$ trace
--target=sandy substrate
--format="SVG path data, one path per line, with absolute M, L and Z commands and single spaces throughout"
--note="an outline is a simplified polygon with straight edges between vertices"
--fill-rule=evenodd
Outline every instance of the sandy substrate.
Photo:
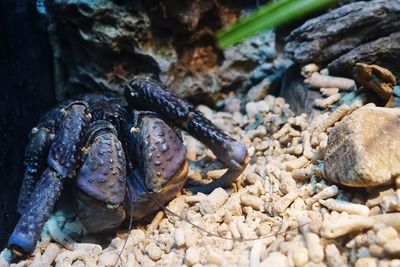
M 204 106 L 198 108 L 220 128 L 245 144 L 252 159 L 245 171 L 230 189 L 217 189 L 209 195 L 200 194 L 192 195 L 184 192 L 168 204 L 167 209 L 174 213 L 160 211 L 149 225 L 137 226 L 129 234 L 122 230 L 107 248 L 88 243 L 76 243 L 61 236 L 56 237 L 67 249 L 48 239 L 38 247 L 31 258 L 13 266 L 47 266 L 51 264 L 58 266 L 146 266 L 333 266 L 400 266 L 400 240 L 398 232 L 400 228 L 400 204 L 400 192 L 390 186 L 367 190 L 346 188 L 330 183 L 324 179 L 323 161 L 328 139 L 327 133 L 334 124 L 360 105 L 342 106 L 335 110 L 323 113 L 310 122 L 305 114 L 295 117 L 283 99 L 268 96 L 263 100 L 246 104 L 246 115 L 233 111 L 238 103 L 230 101 L 226 108 L 230 112 L 216 112 Z M 188 148 L 188 159 L 203 162 L 212 162 L 215 158 L 211 151 L 186 134 L 184 138 Z M 213 179 L 220 176 L 223 171 L 217 164 L 210 164 L 206 167 L 189 171 L 190 179 Z M 65 228 L 69 223 L 55 220 L 52 224 L 47 223 L 47 228 Z

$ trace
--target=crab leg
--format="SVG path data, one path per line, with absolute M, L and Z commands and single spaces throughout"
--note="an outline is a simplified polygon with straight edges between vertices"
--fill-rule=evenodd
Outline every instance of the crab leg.
M 33 191 L 38 180 L 43 172 L 46 168 L 46 159 L 50 145 L 50 137 L 51 133 L 47 128 L 43 127 L 38 128 L 36 126 L 32 131 L 29 144 L 28 145 L 25 154 L 25 163 L 26 169 L 21 187 L 17 205 L 18 212 L 22 215 L 25 209 L 29 202 L 30 197 Z
M 87 108 L 83 103 L 75 102 L 64 109 L 64 117 L 58 128 L 53 142 L 50 148 L 47 161 L 49 166 L 44 172 L 38 182 L 30 198 L 29 203 L 26 209 L 19 220 L 8 242 L 9 247 L 13 250 L 14 254 L 22 256 L 31 253 L 35 247 L 40 235 L 41 231 L 51 212 L 61 192 L 63 185 L 63 181 L 73 176 L 79 164 L 82 145 L 83 147 L 83 137 L 87 129 L 90 120 L 90 116 L 87 112 Z
M 219 160 L 228 166 L 228 171 L 221 177 L 217 180 L 207 185 L 201 185 L 190 188 L 193 191 L 209 192 L 218 187 L 228 187 L 242 172 L 246 166 L 249 160 L 246 147 L 242 144 L 221 131 L 198 110 L 193 105 L 176 95 L 159 82 L 148 78 L 136 78 L 128 84 L 126 91 L 126 97 L 130 105 L 136 108 L 138 107 L 144 110 L 148 110 L 156 112 L 175 125 L 184 130 L 205 144 L 212 150 Z
M 48 169 L 42 174 L 42 175 L 33 192 L 30 199 L 30 204 L 18 222 L 8 242 L 9 247 L 11 248 L 16 256 L 22 256 L 33 251 L 35 247 L 41 231 L 51 212 L 55 203 L 61 194 L 62 186 L 62 181 L 56 177 L 56 173 Z
M 30 140 L 25 152 L 25 160 L 24 164 L 26 167 L 19 195 L 17 206 L 18 212 L 22 215 L 29 202 L 30 197 L 34 189 L 36 184 L 47 167 L 46 161 L 51 144 L 54 137 L 54 133 L 64 116 L 59 107 L 57 107 L 46 114 L 38 125 L 32 129 L 29 140 Z

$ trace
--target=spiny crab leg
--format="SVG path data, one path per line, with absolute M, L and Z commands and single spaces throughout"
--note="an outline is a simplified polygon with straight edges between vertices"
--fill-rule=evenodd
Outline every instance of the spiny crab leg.
M 90 120 L 90 114 L 87 113 L 87 107 L 83 103 L 77 102 L 71 104 L 64 109 L 64 117 L 58 128 L 49 152 L 47 160 L 48 167 L 41 176 L 29 200 L 29 204 L 24 211 L 8 241 L 8 245 L 17 256 L 23 256 L 33 251 L 39 238 L 41 231 L 62 191 L 64 181 L 69 178 L 73 177 L 77 168 L 85 134 Z
M 26 207 L 29 203 L 29 200 L 35 187 L 39 180 L 42 174 L 47 169 L 47 159 L 49 150 L 54 138 L 56 130 L 63 118 L 65 111 L 64 111 L 58 107 L 45 114 L 37 126 L 32 129 L 29 139 L 29 143 L 25 151 L 25 160 L 24 165 L 27 167 L 24 175 L 22 184 L 20 190 L 17 206 L 18 213 L 22 215 Z
M 137 78 L 131 81 L 128 85 L 125 92 L 128 103 L 133 107 L 156 112 L 178 127 L 184 130 L 202 142 L 212 150 L 219 160 L 228 166 L 227 172 L 217 180 L 205 185 L 201 185 L 189 188 L 192 191 L 210 192 L 217 187 L 229 187 L 243 171 L 249 161 L 246 147 L 220 130 L 199 111 L 191 104 L 167 89 L 164 85 L 157 81 L 146 77 L 147 78 Z
M 20 191 L 17 207 L 19 214 L 23 214 L 25 209 L 28 204 L 34 188 L 43 172 L 46 168 L 46 160 L 51 143 L 51 136 L 53 135 L 48 128 L 44 127 L 34 127 L 31 133 L 30 140 L 25 153 L 25 163 L 26 169 Z

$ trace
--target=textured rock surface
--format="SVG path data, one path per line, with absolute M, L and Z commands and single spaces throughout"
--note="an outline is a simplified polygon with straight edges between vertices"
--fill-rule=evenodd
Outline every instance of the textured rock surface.
M 266 64 L 276 57 L 274 32 L 266 32 L 237 46 L 222 52 L 217 49 L 213 36 L 214 31 L 226 24 L 236 20 L 248 5 L 241 1 L 172 1 L 168 0 L 158 1 L 113 1 L 97 0 L 93 1 L 59 0 L 47 0 L 46 4 L 51 23 L 50 29 L 56 62 L 57 96 L 61 98 L 68 94 L 83 90 L 105 90 L 121 92 L 123 83 L 142 73 L 157 77 L 184 97 L 203 95 L 215 98 L 219 96 L 215 93 L 225 89 L 236 89 L 242 87 L 248 87 L 261 81 L 264 76 L 274 71 L 272 64 Z
M 353 49 L 352 50 L 336 59 L 328 65 L 329 71 L 339 76 L 340 75 L 348 76 L 356 62 L 360 62 L 370 64 L 375 64 L 386 68 L 395 74 L 399 77 L 400 71 L 400 60 L 393 60 L 400 57 L 400 26 L 397 32 L 385 37 L 380 38 L 376 40 L 359 46 Z
M 285 51 L 289 57 L 298 62 L 304 63 L 315 62 L 325 64 L 332 62 L 329 66 L 330 74 L 341 75 L 348 77 L 351 76 L 351 72 L 353 65 L 357 62 L 372 64 L 376 64 L 389 69 L 393 72 L 400 73 L 400 64 L 398 60 L 391 60 L 391 58 L 397 58 L 400 52 L 398 34 L 389 36 L 391 34 L 400 31 L 400 0 L 374 0 L 356 2 L 340 7 L 328 13 L 312 19 L 308 21 L 292 32 L 286 39 Z
M 334 127 L 329 134 L 327 150 L 325 156 L 325 167 L 326 177 L 331 181 L 350 186 L 370 186 L 386 184 L 399 176 L 400 172 L 400 143 L 398 137 L 400 133 L 400 110 L 394 109 L 367 106 L 353 112 Z
M 388 70 L 377 65 L 369 65 L 361 63 L 357 63 L 354 67 L 354 76 L 357 81 L 365 88 L 373 91 L 377 94 L 382 98 L 388 100 L 392 95 L 394 86 L 396 85 L 396 79 L 394 75 Z
M 363 90 L 367 96 L 369 101 L 375 103 L 377 106 L 392 107 L 396 104 L 396 100 L 394 95 L 393 97 L 393 90 L 396 84 L 396 78 L 390 71 L 385 68 L 381 67 L 377 65 L 370 65 L 362 63 L 356 63 L 353 68 L 355 80 L 361 85 Z
M 400 27 L 400 21 L 397 19 L 400 14 L 400 1 L 396 0 L 375 0 L 368 2 L 360 1 L 343 6 L 319 17 L 311 19 L 295 30 L 286 38 L 285 52 L 296 61 L 303 62 L 329 62 L 359 45 L 397 31 Z
M 284 98 L 290 105 L 292 110 L 298 115 L 305 113 L 309 115 L 313 114 L 318 114 L 320 111 L 313 107 L 315 99 L 320 98 L 320 93 L 314 90 L 310 90 L 309 86 L 303 83 L 304 77 L 300 73 L 300 68 L 298 65 L 294 65 L 287 69 L 283 77 L 281 85 L 280 96 Z

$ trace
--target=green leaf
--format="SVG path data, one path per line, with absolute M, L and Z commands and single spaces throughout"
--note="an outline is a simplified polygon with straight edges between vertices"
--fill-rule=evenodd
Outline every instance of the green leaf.
M 219 46 L 225 48 L 233 45 L 245 39 L 254 35 L 259 32 L 270 28 L 279 26 L 304 16 L 310 13 L 323 8 L 337 1 L 338 0 L 277 0 L 279 1 L 272 2 L 261 7 L 253 13 L 240 19 L 234 24 L 221 29 L 216 34 Z

